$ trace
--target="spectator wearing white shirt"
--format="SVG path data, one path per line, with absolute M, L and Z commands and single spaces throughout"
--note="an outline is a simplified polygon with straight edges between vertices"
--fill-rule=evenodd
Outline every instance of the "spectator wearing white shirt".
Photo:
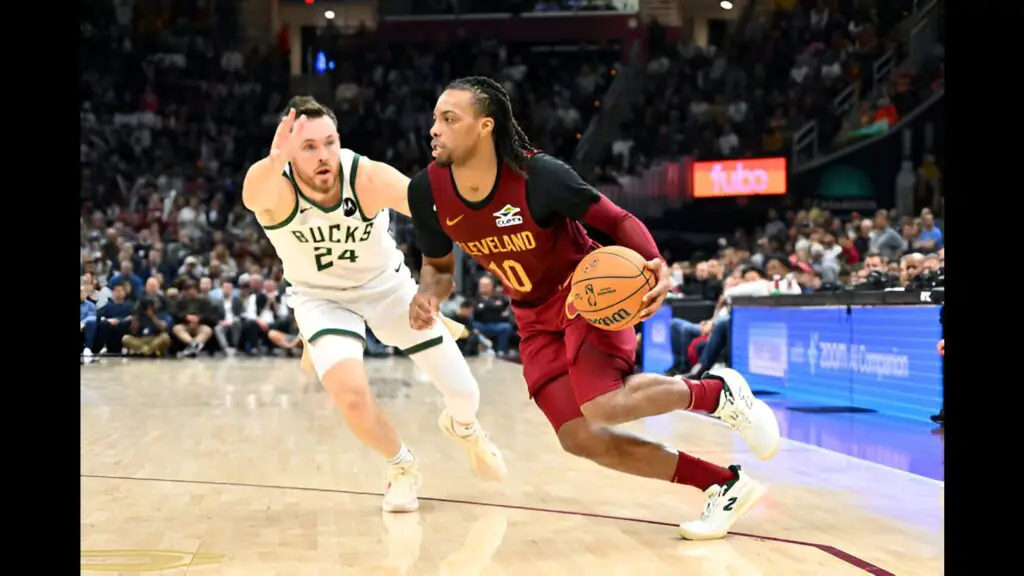
M 243 328 L 243 336 L 246 346 L 253 346 L 246 350 L 246 354 L 252 354 L 261 347 L 273 348 L 274 346 L 285 349 L 290 353 L 298 351 L 301 346 L 301 339 L 297 338 L 298 332 L 294 320 L 286 303 L 286 295 L 279 293 L 276 281 L 268 279 L 263 282 L 262 290 L 251 294 L 247 300 L 244 317 L 249 320 Z
M 838 265 L 839 256 L 842 254 L 842 247 L 837 244 L 835 237 L 831 234 L 826 233 L 823 237 L 821 245 L 823 249 L 823 262 L 827 264 L 833 264 Z
M 242 343 L 243 329 L 245 325 L 245 307 L 235 292 L 232 282 L 225 281 L 221 284 L 217 297 L 212 299 L 218 315 L 218 319 L 214 329 L 215 335 L 223 351 L 230 356 L 234 354 Z
M 103 308 L 112 297 L 112 290 L 110 287 L 101 285 L 94 274 L 88 271 L 83 274 L 80 284 L 88 290 L 87 297 L 95 303 L 97 308 Z

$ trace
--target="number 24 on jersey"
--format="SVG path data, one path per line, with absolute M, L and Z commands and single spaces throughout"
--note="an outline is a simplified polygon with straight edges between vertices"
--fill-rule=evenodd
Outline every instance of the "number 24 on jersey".
M 351 249 L 342 249 L 335 257 L 333 248 L 328 246 L 314 246 L 314 255 L 316 266 L 318 271 L 324 271 L 334 266 L 335 261 L 346 261 L 354 263 L 358 260 L 358 256 L 355 250 Z

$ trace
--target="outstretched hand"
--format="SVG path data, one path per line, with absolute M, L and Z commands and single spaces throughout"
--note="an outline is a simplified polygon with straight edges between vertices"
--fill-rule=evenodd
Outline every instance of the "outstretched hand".
M 275 158 L 282 164 L 289 162 L 293 157 L 302 141 L 302 133 L 308 118 L 304 115 L 296 119 L 296 111 L 292 107 L 287 115 L 280 123 L 275 133 L 271 146 L 270 155 Z

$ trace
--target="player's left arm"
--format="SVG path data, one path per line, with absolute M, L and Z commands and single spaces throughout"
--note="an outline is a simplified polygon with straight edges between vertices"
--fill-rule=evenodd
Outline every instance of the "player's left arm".
M 375 161 L 361 156 L 356 170 L 355 189 L 368 214 L 374 214 L 384 209 L 392 209 L 408 217 L 411 216 L 407 195 L 410 178 L 406 176 L 390 165 L 384 162 Z
M 549 214 L 559 214 L 582 222 L 609 235 L 618 245 L 634 250 L 647 260 L 647 268 L 655 274 L 657 285 L 644 297 L 645 308 L 640 315 L 642 319 L 650 316 L 659 308 L 671 287 L 671 277 L 669 269 L 648 229 L 638 218 L 620 207 L 587 183 L 568 165 L 548 155 L 539 154 L 530 158 L 527 168 L 532 187 L 536 186 L 542 189 L 535 195 L 531 194 L 531 209 L 535 219 L 540 219 Z

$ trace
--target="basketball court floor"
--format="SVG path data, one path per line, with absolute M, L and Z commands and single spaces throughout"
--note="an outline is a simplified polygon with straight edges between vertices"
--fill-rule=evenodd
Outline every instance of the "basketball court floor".
M 440 396 L 407 359 L 368 360 L 374 391 L 421 462 L 424 477 L 420 513 L 384 516 L 380 510 L 384 468 L 381 459 L 357 444 L 317 382 L 301 374 L 297 359 L 182 361 L 108 360 L 81 370 L 81 573 L 262 576 L 396 575 L 540 575 L 649 576 L 666 574 L 758 576 L 875 574 L 930 575 L 943 573 L 943 484 L 936 480 L 788 439 L 771 462 L 760 462 L 748 453 L 741 439 L 723 424 L 696 414 L 674 413 L 632 424 L 626 427 L 720 464 L 739 463 L 770 490 L 724 541 L 680 541 L 674 525 L 699 516 L 704 499 L 696 489 L 618 474 L 562 453 L 544 417 L 527 398 L 519 366 L 490 358 L 470 361 L 483 389 L 481 419 L 503 450 L 511 471 L 503 484 L 483 484 L 470 474 L 465 454 L 434 423 L 441 408 Z

